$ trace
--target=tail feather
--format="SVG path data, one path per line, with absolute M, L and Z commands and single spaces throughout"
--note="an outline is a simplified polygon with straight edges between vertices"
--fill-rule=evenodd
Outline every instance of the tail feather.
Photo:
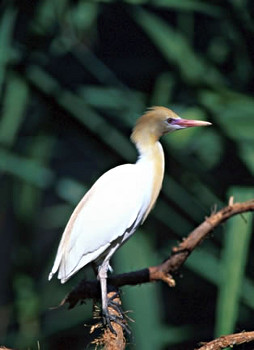
M 53 274 L 58 270 L 58 277 L 61 281 L 61 283 L 65 283 L 69 278 L 82 268 L 91 262 L 94 261 L 102 255 L 104 251 L 108 248 L 109 244 L 106 245 L 101 247 L 95 251 L 82 256 L 80 260 L 75 264 L 75 263 L 71 261 L 70 257 L 69 255 L 68 260 L 63 257 L 59 263 L 58 266 L 55 263 L 49 278 Z M 55 271 L 55 268 L 54 270 L 55 264 L 57 267 Z

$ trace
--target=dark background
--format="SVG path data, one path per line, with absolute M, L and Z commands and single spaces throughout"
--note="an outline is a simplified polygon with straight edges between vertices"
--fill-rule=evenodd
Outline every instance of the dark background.
M 125 246 L 121 248 L 113 258 L 114 272 L 126 272 L 159 263 L 168 256 L 171 247 L 185 236 L 217 207 L 225 206 L 231 195 L 238 201 L 254 198 L 254 101 L 253 97 L 254 73 L 254 37 L 253 2 L 249 1 L 146 0 L 112 1 L 57 0 L 17 1 L 1 1 L 0 10 L 0 154 L 1 202 L 0 221 L 1 234 L 0 257 L 0 344 L 19 349 L 84 349 L 92 338 L 84 324 L 91 324 L 92 306 L 91 301 L 70 311 L 65 308 L 53 309 L 82 277 L 94 278 L 89 268 L 81 271 L 63 286 L 55 279 L 48 284 L 47 277 L 52 265 L 60 237 L 73 209 L 85 192 L 102 173 L 114 166 L 136 160 L 135 148 L 128 139 L 135 121 L 149 106 L 160 105 L 170 107 L 182 117 L 212 121 L 214 127 L 185 130 L 162 139 L 166 161 L 166 173 L 162 192 L 155 208 L 145 223 Z M 251 214 L 230 221 L 219 228 L 194 252 L 176 278 L 176 288 L 170 289 L 161 283 L 121 289 L 124 308 L 136 322 L 130 324 L 133 334 L 127 347 L 141 350 L 194 349 L 200 341 L 209 340 L 218 335 L 254 329 L 253 239 L 251 235 L 253 228 Z M 254 345 L 243 345 L 238 349 L 253 349 Z

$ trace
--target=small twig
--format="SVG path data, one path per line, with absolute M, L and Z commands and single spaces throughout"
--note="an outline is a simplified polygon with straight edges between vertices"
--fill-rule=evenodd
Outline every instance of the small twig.
M 254 341 L 254 331 L 250 331 L 252 332 L 244 332 L 222 336 L 212 341 L 207 343 L 206 344 L 195 350 L 218 350 L 223 349 L 229 347 L 233 347 L 234 345 L 238 345 L 249 342 Z
M 244 222 L 246 224 L 247 224 L 247 220 L 243 214 L 241 212 L 240 216 Z
M 211 215 L 214 215 L 217 211 L 217 206 L 218 208 L 217 203 L 215 203 L 211 208 Z
M 229 206 L 233 206 L 234 202 L 234 197 L 232 196 L 230 196 L 228 204 Z

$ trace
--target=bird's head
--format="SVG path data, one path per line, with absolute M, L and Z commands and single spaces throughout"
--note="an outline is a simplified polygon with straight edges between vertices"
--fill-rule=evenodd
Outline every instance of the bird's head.
M 198 126 L 207 126 L 212 124 L 210 122 L 195 120 L 190 120 L 181 118 L 171 110 L 167 108 L 163 107 L 152 107 L 142 116 L 138 119 L 136 125 L 133 130 L 131 137 L 132 141 L 136 144 L 145 143 L 156 142 L 162 135 L 173 132 L 177 130 Z

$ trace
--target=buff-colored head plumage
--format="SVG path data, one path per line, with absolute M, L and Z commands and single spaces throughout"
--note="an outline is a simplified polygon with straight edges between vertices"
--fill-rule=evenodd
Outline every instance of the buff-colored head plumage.
M 179 117 L 171 110 L 167 108 L 163 107 L 152 107 L 143 115 L 138 119 L 134 128 L 131 136 L 131 140 L 137 145 L 141 143 L 141 142 L 145 143 L 156 142 L 164 134 L 174 130 L 176 128 L 172 127 L 170 129 L 170 121 L 174 119 L 179 119 Z
M 170 109 L 163 107 L 152 107 L 143 115 L 138 119 L 131 136 L 131 140 L 135 143 L 138 148 L 146 148 L 151 146 L 158 141 L 161 136 L 167 133 L 170 133 L 182 129 L 190 127 L 199 126 L 207 126 L 212 124 L 204 121 L 182 119 Z

